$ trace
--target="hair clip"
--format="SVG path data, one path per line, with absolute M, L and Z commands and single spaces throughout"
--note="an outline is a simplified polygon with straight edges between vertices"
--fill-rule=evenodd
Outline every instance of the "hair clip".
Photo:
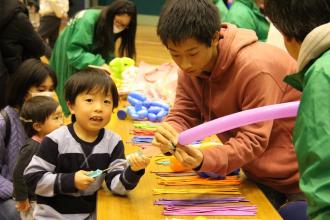
M 33 122 L 32 119 L 26 119 L 20 116 L 20 120 L 26 123 L 31 122 L 32 123 Z

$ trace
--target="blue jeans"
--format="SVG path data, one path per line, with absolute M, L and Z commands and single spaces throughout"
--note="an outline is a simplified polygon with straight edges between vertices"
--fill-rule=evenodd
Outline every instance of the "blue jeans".
M 16 210 L 15 201 L 11 199 L 5 200 L 0 199 L 0 219 L 3 220 L 21 220 L 19 212 Z

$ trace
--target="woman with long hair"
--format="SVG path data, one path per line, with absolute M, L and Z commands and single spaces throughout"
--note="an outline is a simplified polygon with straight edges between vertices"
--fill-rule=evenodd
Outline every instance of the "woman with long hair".
M 90 9 L 79 12 L 74 19 L 70 21 L 68 25 L 60 35 L 55 44 L 52 56 L 50 61 L 50 65 L 56 73 L 58 78 L 58 85 L 56 89 L 60 103 L 66 116 L 70 113 L 66 105 L 63 94 L 64 88 L 64 84 L 69 77 L 76 72 L 85 68 L 89 65 L 103 66 L 107 66 L 110 60 L 116 57 L 126 56 L 134 59 L 136 55 L 135 45 L 135 41 L 137 21 L 137 13 L 136 6 L 131 1 L 125 0 L 116 0 L 111 4 L 101 9 Z M 115 43 L 120 38 L 120 45 L 116 51 Z

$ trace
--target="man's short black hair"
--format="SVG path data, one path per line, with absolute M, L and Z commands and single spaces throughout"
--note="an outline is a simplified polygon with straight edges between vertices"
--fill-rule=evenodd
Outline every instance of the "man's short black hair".
M 157 30 L 157 34 L 159 35 L 162 42 L 166 47 L 169 41 L 171 41 L 175 44 L 181 43 L 183 41 L 190 38 L 194 38 L 198 41 L 208 46 L 211 46 L 211 42 L 214 35 L 220 28 L 220 19 L 218 10 L 212 1 L 213 0 L 168 0 L 162 9 L 159 20 Z
M 310 32 L 315 28 L 330 21 L 330 0 L 265 0 L 265 12 L 266 14 L 274 24 L 286 37 L 293 38 L 301 43 L 305 39 L 306 35 Z

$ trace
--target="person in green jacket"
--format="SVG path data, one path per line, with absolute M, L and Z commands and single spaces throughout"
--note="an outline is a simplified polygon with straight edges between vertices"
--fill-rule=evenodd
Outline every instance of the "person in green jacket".
M 330 143 L 330 44 L 330 0 L 267 0 L 265 6 L 266 14 L 283 35 L 286 47 L 288 51 L 298 62 L 298 73 L 287 76 L 284 80 L 297 89 L 303 92 L 299 108 L 295 126 L 293 139 L 298 160 L 300 175 L 300 188 L 306 194 L 308 204 L 307 211 L 309 218 L 319 220 L 330 219 Z
M 265 16 L 262 12 L 263 8 L 264 0 L 235 0 L 229 10 L 227 14 L 223 20 L 223 22 L 226 22 L 234 24 L 239 27 L 242 28 L 250 29 L 255 31 L 257 35 L 259 40 L 265 42 L 267 38 L 270 25 Z
M 135 45 L 135 41 L 137 22 L 137 13 L 136 6 L 131 1 L 123 0 L 117 0 L 108 6 L 102 9 L 90 9 L 79 12 L 74 19 L 70 21 L 68 25 L 60 35 L 56 41 L 50 61 L 50 65 L 57 75 L 58 81 L 58 85 L 56 89 L 59 101 L 66 116 L 70 113 L 66 105 L 64 98 L 64 85 L 68 78 L 74 73 L 91 65 L 101 66 L 108 68 L 108 64 L 115 56 L 135 58 L 136 52 Z M 115 43 L 118 39 L 122 39 L 117 52 L 115 50 Z
M 228 10 L 228 9 L 226 5 L 223 0 L 213 0 L 213 2 L 216 6 L 218 8 L 220 17 L 221 19 L 225 18 L 226 14 L 227 16 Z

